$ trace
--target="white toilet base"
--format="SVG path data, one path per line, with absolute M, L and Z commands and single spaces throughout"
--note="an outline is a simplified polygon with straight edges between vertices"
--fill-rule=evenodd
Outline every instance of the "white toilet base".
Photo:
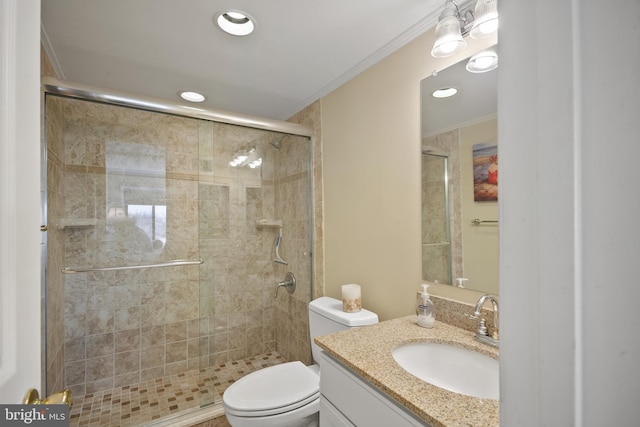
M 249 374 L 230 386 L 223 395 L 223 405 L 228 422 L 234 427 L 317 427 L 319 423 L 319 414 L 320 402 L 319 383 L 320 365 L 306 366 L 300 361 L 293 361 L 259 370 Z M 352 328 L 378 323 L 378 316 L 374 313 L 364 309 L 357 313 L 345 313 L 342 309 L 342 301 L 327 297 L 321 297 L 309 303 L 309 323 L 312 348 L 312 353 L 316 362 L 320 359 L 320 347 L 313 342 L 313 337 Z
M 274 415 L 257 417 L 247 417 L 235 415 L 227 413 L 225 414 L 228 421 L 232 427 L 319 427 L 319 398 L 308 404 L 289 412 Z

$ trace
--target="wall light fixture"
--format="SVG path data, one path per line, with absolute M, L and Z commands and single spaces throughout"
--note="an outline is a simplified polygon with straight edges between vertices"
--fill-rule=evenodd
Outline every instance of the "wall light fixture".
M 470 37 L 477 39 L 487 38 L 495 34 L 498 29 L 498 23 L 497 0 L 478 0 L 475 6 L 474 15 L 475 16 L 472 28 L 470 32 Z
M 433 57 L 439 58 L 451 56 L 460 52 L 466 48 L 467 44 L 464 38 L 468 34 L 473 38 L 485 38 L 495 35 L 498 27 L 497 0 L 462 0 L 460 5 L 454 0 L 447 0 L 436 27 L 436 38 L 431 53 Z

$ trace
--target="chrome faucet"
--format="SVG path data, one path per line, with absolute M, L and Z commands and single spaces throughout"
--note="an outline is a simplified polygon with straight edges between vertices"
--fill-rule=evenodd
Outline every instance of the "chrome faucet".
M 292 272 L 288 272 L 285 277 L 284 281 L 278 283 L 275 290 L 274 298 L 278 297 L 277 296 L 278 291 L 280 287 L 285 287 L 287 290 L 289 294 L 291 294 L 295 291 L 296 287 L 296 281 L 295 277 Z
M 499 310 L 497 297 L 490 294 L 485 294 L 481 296 L 476 304 L 474 312 L 470 317 L 474 319 L 480 319 L 475 338 L 484 343 L 495 347 L 499 347 Z M 481 312 L 483 304 L 488 299 L 491 301 L 493 309 L 493 330 L 489 332 L 484 318 L 481 318 Z

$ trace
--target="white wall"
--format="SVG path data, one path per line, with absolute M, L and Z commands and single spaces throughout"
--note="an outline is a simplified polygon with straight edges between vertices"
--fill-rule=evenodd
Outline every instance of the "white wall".
M 3 0 L 0 4 L 0 403 L 19 403 L 29 388 L 40 389 L 41 372 L 40 331 L 40 249 L 41 233 L 39 229 L 41 223 L 40 206 L 40 105 L 39 40 L 40 0 Z
M 640 230 L 637 223 L 640 201 L 636 165 L 640 156 L 640 91 L 637 78 L 640 67 L 640 2 L 619 0 L 607 2 L 551 1 L 526 2 L 522 0 L 501 2 L 499 102 L 501 256 L 500 263 L 501 327 L 501 425 L 511 426 L 631 426 L 640 423 L 640 341 L 638 337 L 640 289 L 636 281 L 640 274 Z

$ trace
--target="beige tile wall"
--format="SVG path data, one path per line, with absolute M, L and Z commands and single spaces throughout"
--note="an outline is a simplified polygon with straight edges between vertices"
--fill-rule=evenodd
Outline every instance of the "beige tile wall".
M 146 112 L 60 98 L 64 123 L 64 210 L 59 227 L 63 229 L 65 266 L 90 267 L 133 265 L 172 259 L 198 257 L 197 173 L 198 135 L 197 121 L 168 116 L 162 117 Z M 65 385 L 79 395 L 198 367 L 199 312 L 198 299 L 198 267 L 179 268 L 114 271 L 64 276 L 65 284 Z M 127 202 L 123 198 L 126 193 L 137 204 L 167 205 L 167 244 L 160 251 L 130 220 L 107 218 L 108 208 L 124 208 Z M 92 220 L 95 226 L 74 226 L 75 220 Z M 166 164 L 166 171 L 153 171 L 158 162 Z M 126 154 L 133 154 L 133 160 L 121 159 Z M 58 275 L 58 269 L 50 271 L 50 277 Z M 149 190 L 142 195 L 141 188 Z
M 311 274 L 310 268 L 311 258 L 311 250 L 309 246 L 309 220 L 307 215 L 309 203 L 308 190 L 310 177 L 308 171 L 309 158 L 307 144 L 301 137 L 288 137 L 283 140 L 281 153 L 276 162 L 275 190 L 276 210 L 278 216 L 282 218 L 285 225 L 283 243 L 280 254 L 290 264 L 287 266 L 277 265 L 277 280 L 283 280 L 287 271 L 294 272 L 297 282 L 296 291 L 290 296 L 284 289 L 280 289 L 275 304 L 276 339 L 279 353 L 289 360 L 300 360 L 310 363 L 310 350 L 307 306 L 311 298 L 310 288 Z
M 41 360 L 46 360 L 46 389 L 42 387 L 47 395 L 63 389 L 64 361 L 64 280 L 61 274 L 49 274 L 46 297 L 46 327 L 42 331 L 49 331 L 45 347 L 47 356 Z M 62 106 L 58 99 L 51 99 L 46 106 L 52 112 L 50 120 L 46 122 L 48 136 L 47 151 L 47 182 L 48 214 L 49 218 L 58 218 L 62 216 L 64 207 L 63 203 L 64 167 L 62 162 L 64 145 L 62 132 L 61 113 Z M 58 272 L 64 267 L 64 240 L 62 231 L 54 222 L 48 221 L 47 244 L 47 262 L 49 271 Z
M 61 275 L 53 275 L 47 283 L 46 299 L 44 292 L 42 306 L 47 315 L 42 317 L 43 321 L 42 330 L 42 354 L 43 383 L 41 389 L 47 395 L 62 389 L 64 373 L 64 325 L 63 321 L 64 303 L 64 283 Z M 62 160 L 64 155 L 64 144 L 61 119 L 61 104 L 54 99 L 45 107 L 45 98 L 43 94 L 42 99 L 43 108 L 50 108 L 54 112 L 49 120 L 45 122 L 43 118 L 41 127 L 43 142 L 45 133 L 49 134 L 46 146 L 47 162 L 46 184 L 48 199 L 48 213 L 55 218 L 62 216 L 64 206 L 62 202 L 64 165 Z M 50 270 L 59 271 L 64 267 L 62 231 L 58 227 L 50 226 L 47 233 L 47 265 Z M 41 75 L 57 77 L 55 69 L 41 45 Z
M 278 151 L 267 143 L 273 135 L 260 131 L 79 101 L 58 99 L 63 107 L 53 115 L 63 121 L 65 151 L 61 159 L 64 211 L 58 214 L 66 221 L 92 219 L 96 225 L 60 227 L 62 237 L 56 239 L 66 267 L 126 265 L 182 258 L 204 258 L 203 266 L 102 272 L 61 276 L 59 268 L 50 269 L 50 282 L 64 280 L 64 346 L 64 380 L 74 393 L 82 394 L 215 363 L 247 357 L 275 349 L 290 359 L 310 360 L 306 309 L 310 296 L 310 251 L 308 247 L 308 181 L 306 145 L 299 137 L 287 136 Z M 152 197 L 146 202 L 167 205 L 167 244 L 162 250 L 154 249 L 148 239 L 136 237 L 136 228 L 126 221 L 114 221 L 106 216 L 109 207 L 124 207 L 122 195 L 126 186 L 129 196 L 139 201 L 138 187 L 152 188 Z M 262 169 L 230 169 L 228 162 L 237 149 L 245 149 L 248 141 L 259 145 L 265 158 Z M 286 267 L 272 262 L 276 230 L 256 228 L 256 218 L 281 218 L 285 224 L 281 255 L 290 262 Z M 291 269 L 298 278 L 298 289 L 292 297 L 282 290 L 275 301 L 273 295 L 275 284 Z M 114 141 L 121 151 L 134 150 L 138 158 L 111 169 Z M 164 159 L 167 168 L 164 175 L 136 169 L 141 164 L 153 165 Z M 137 141 L 146 145 L 146 152 L 126 145 Z M 134 174 L 134 178 L 123 178 L 118 168 Z
M 290 118 L 289 121 L 306 126 L 313 130 L 313 136 L 311 140 L 312 164 L 312 179 L 311 183 L 312 187 L 313 231 L 313 246 L 312 250 L 313 274 L 313 292 L 312 299 L 318 298 L 325 295 L 325 285 L 324 276 L 325 266 L 324 243 L 324 221 L 323 217 L 324 207 L 322 147 L 322 130 L 321 126 L 322 114 L 322 106 L 321 101 L 316 101 L 305 108 Z
M 423 277 L 432 281 L 436 280 L 442 283 L 451 283 L 449 272 L 449 245 L 444 243 L 450 239 L 447 234 L 448 228 L 447 203 L 446 193 L 443 178 L 445 174 L 445 162 L 441 157 L 422 154 L 422 224 L 426 225 L 422 229 L 422 255 Z
M 279 304 L 278 331 L 287 331 L 289 339 L 280 338 L 279 343 L 289 341 L 289 360 L 301 360 L 307 363 L 312 363 L 308 323 L 308 304 L 310 300 L 323 296 L 325 292 L 324 272 L 323 195 L 323 185 L 321 113 L 322 109 L 321 102 L 316 101 L 299 112 L 289 119 L 289 121 L 307 126 L 314 131 L 311 140 L 311 175 L 306 179 L 311 179 L 312 195 L 311 205 L 313 220 L 312 239 L 313 245 L 311 249 L 312 271 L 312 294 L 308 295 L 305 284 L 303 292 L 297 291 L 286 305 Z M 301 163 L 304 156 L 306 162 L 306 154 L 298 149 L 297 154 Z M 302 180 L 298 180 L 300 195 L 308 193 L 301 190 Z M 300 207 L 309 201 L 305 199 L 296 205 Z M 307 244 L 302 240 L 297 240 L 301 246 Z M 298 170 L 303 170 L 302 164 L 298 163 Z M 285 203 L 278 206 L 292 206 Z M 292 174 L 296 173 L 294 168 Z M 304 248 L 303 252 L 309 250 Z M 293 151 L 289 155 L 294 155 Z
M 448 155 L 449 179 L 450 227 L 452 276 L 454 279 L 458 277 L 463 277 L 462 229 L 461 223 L 462 219 L 461 211 L 460 182 L 460 141 L 459 130 L 457 129 L 423 139 L 423 145 L 435 147 L 442 149 Z M 429 256 L 440 257 L 446 259 L 446 252 L 435 249 L 429 253 Z M 431 280 L 436 279 L 429 277 L 423 277 L 424 279 Z M 423 251 L 423 258 L 427 255 Z

